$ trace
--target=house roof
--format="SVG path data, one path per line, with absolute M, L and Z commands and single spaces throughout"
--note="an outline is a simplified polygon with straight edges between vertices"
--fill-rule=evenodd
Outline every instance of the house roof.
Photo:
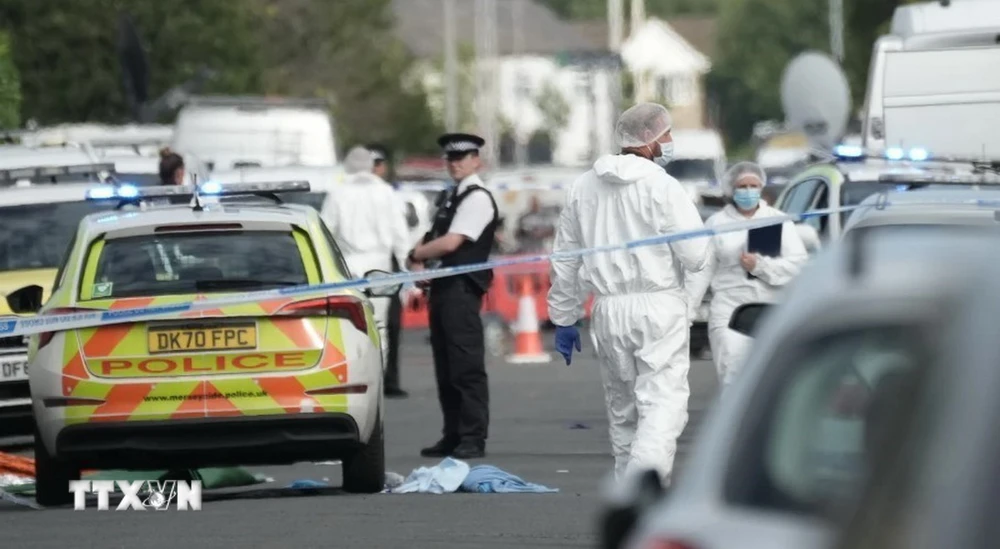
M 695 72 L 704 74 L 711 69 L 711 60 L 687 41 L 667 22 L 650 17 L 642 27 L 631 33 L 622 46 L 622 58 L 632 70 L 646 71 L 665 76 Z
M 703 55 L 711 59 L 716 51 L 716 21 L 715 17 L 694 16 L 673 17 L 665 21 L 675 32 Z M 606 45 L 609 40 L 609 29 L 605 20 L 593 20 L 574 23 L 575 27 L 588 38 L 591 43 Z
M 497 0 L 496 28 L 497 36 L 497 54 L 502 55 L 529 54 L 553 55 L 564 52 L 607 52 L 607 38 L 593 37 L 578 25 L 563 21 L 552 11 L 532 0 L 524 0 L 521 4 L 519 31 L 521 43 L 515 44 L 514 24 L 516 0 Z M 392 0 L 392 8 L 396 23 L 396 34 L 408 47 L 413 54 L 425 58 L 442 56 L 444 47 L 443 0 Z M 475 45 L 475 30 L 476 1 L 470 0 L 458 0 L 454 2 L 457 38 L 459 44 Z

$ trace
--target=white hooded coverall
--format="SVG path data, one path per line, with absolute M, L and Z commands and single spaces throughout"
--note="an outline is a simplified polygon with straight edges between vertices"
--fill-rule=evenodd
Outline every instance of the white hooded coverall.
M 411 242 L 405 218 L 405 206 L 391 186 L 379 177 L 369 172 L 361 172 L 348 175 L 345 182 L 331 189 L 324 202 L 321 213 L 343 254 L 353 277 L 362 277 L 371 270 L 392 271 L 392 256 L 396 258 L 399 265 L 405 265 Z M 375 317 L 383 336 L 383 342 L 387 341 L 385 330 L 390 302 L 388 298 L 373 299 Z
M 655 468 L 668 482 L 676 450 L 676 441 L 687 423 L 689 351 L 689 328 L 682 269 L 701 270 L 707 261 L 708 240 L 704 237 L 677 242 L 568 258 L 553 258 L 548 308 L 551 321 L 558 326 L 572 326 L 582 318 L 584 301 L 589 293 L 596 296 L 592 317 L 592 338 L 600 360 L 617 478 L 639 468 Z M 632 155 L 607 155 L 595 161 L 594 168 L 576 180 L 567 191 L 567 201 L 561 213 L 553 251 L 557 252 L 616 244 L 704 227 L 696 207 L 679 182 L 650 160 Z
M 707 288 L 711 287 L 712 299 L 709 308 L 709 343 L 720 383 L 728 386 L 740 370 L 752 339 L 728 328 L 731 315 L 739 305 L 754 302 L 774 302 L 776 292 L 795 277 L 808 257 L 808 253 L 793 223 L 789 221 L 782 224 L 781 257 L 758 256 L 756 268 L 750 273 L 758 278 L 750 279 L 740 262 L 740 255 L 747 250 L 748 230 L 713 235 L 708 266 L 699 272 L 688 273 L 686 284 L 689 306 L 693 309 L 701 303 Z M 711 227 L 786 214 L 768 205 L 762 199 L 757 210 L 751 218 L 744 217 L 731 203 L 709 218 L 705 225 Z

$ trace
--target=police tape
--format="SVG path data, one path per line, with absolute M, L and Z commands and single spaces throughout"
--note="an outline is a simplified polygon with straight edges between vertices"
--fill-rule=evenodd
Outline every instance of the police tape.
M 485 187 L 491 191 L 513 191 L 528 190 L 551 191 L 563 190 L 569 187 L 572 181 L 564 181 L 547 183 L 533 182 L 490 182 L 486 182 Z M 396 189 L 400 190 L 424 192 L 435 192 L 453 189 L 456 184 L 445 182 L 401 182 Z
M 296 296 L 352 290 L 360 290 L 398 286 L 499 268 L 561 260 L 664 244 L 759 228 L 849 212 L 863 206 L 847 206 L 836 208 L 815 210 L 799 214 L 789 214 L 724 224 L 717 226 L 656 236 L 618 244 L 529 256 L 500 259 L 482 263 L 420 271 L 415 271 L 320 284 L 295 286 L 276 289 L 234 294 L 218 298 L 147 307 L 92 311 L 53 315 L 44 314 L 26 318 L 19 317 L 0 320 L 0 337 L 14 337 L 48 332 L 88 328 L 150 320 L 161 320 L 179 316 L 183 313 L 216 308 L 222 306 L 260 302 Z

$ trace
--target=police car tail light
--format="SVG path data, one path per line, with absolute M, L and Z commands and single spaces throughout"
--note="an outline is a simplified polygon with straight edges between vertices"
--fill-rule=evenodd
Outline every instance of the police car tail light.
M 340 318 L 351 321 L 358 330 L 363 332 L 367 331 L 367 324 L 362 300 L 349 296 L 328 296 L 321 298 L 311 299 L 292 303 L 285 306 L 275 313 L 276 315 L 301 317 L 324 316 Z
M 45 316 L 71 314 L 85 312 L 92 312 L 88 309 L 74 308 L 55 308 L 45 312 Z M 51 342 L 56 332 L 43 332 L 39 334 L 39 340 L 38 349 L 42 349 Z

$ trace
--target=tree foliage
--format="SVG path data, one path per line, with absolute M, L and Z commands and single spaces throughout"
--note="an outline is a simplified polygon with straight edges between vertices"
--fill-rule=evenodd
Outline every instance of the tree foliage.
M 422 85 L 406 77 L 415 60 L 393 33 L 394 22 L 389 0 L 368 0 L 360 2 L 296 0 L 262 0 L 265 17 L 263 32 L 266 43 L 266 88 L 273 93 L 331 98 L 343 143 L 381 141 L 401 152 L 422 152 L 436 149 L 434 140 L 440 128 L 431 115 Z
M 192 77 L 204 64 L 217 71 L 219 77 L 210 83 L 207 91 L 222 93 L 249 93 L 260 87 L 260 44 L 253 25 L 256 15 L 245 3 L 228 0 L 75 0 L 68 2 L 29 0 L 0 0 L 0 23 L 13 39 L 14 58 L 21 75 L 23 101 L 21 113 L 24 119 L 32 118 L 43 124 L 71 121 L 121 121 L 128 115 L 116 47 L 118 17 L 122 11 L 132 16 L 145 43 L 150 71 L 150 93 L 153 98 Z
M 646 0 L 645 5 L 647 15 L 665 18 L 679 15 L 698 14 L 710 14 L 715 12 L 717 5 L 717 0 Z M 561 16 L 568 19 L 601 19 L 606 17 L 608 0 L 539 0 Z M 625 0 L 624 5 L 627 18 L 629 6 L 629 0 Z
M 378 140 L 403 151 L 434 149 L 434 135 L 439 129 L 429 112 L 422 86 L 405 86 L 413 59 L 394 35 L 390 0 L 343 1 L 301 0 L 0 0 L 0 28 L 12 36 L 14 61 L 21 74 L 22 118 L 45 124 L 82 121 L 121 122 L 129 117 L 117 47 L 119 14 L 127 13 L 134 21 L 147 54 L 150 78 L 150 100 L 195 76 L 204 67 L 217 74 L 200 93 L 274 95 L 328 98 L 332 103 L 340 140 L 345 144 Z
M 11 129 L 19 127 L 21 95 L 19 74 L 13 60 L 10 45 L 10 41 L 6 33 L 0 31 L 0 129 Z
M 731 142 L 737 144 L 746 141 L 755 122 L 768 119 L 783 119 L 780 97 L 780 81 L 785 66 L 798 54 L 810 49 L 829 52 L 829 30 L 828 7 L 826 2 L 804 2 L 796 0 L 725 0 L 720 3 L 717 51 L 708 80 L 709 91 L 722 110 L 722 125 Z M 896 7 L 911 0 L 845 0 L 844 32 L 845 50 L 844 70 L 848 77 L 855 112 L 861 107 L 864 97 L 872 48 L 876 39 L 884 33 Z

